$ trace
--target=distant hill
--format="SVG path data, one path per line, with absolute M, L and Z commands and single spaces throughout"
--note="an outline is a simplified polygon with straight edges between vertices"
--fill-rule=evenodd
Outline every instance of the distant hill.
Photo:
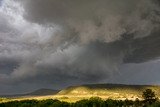
M 7 97 L 5 98 L 17 97 L 30 96 L 41 96 L 50 95 L 54 95 L 58 93 L 59 91 L 60 90 L 46 89 L 38 89 L 40 90 L 36 90 L 32 92 L 24 94 L 20 94 L 10 95 L 0 95 L 0 97 Z
M 32 98 L 30 99 L 36 98 L 43 99 L 52 98 L 50 97 L 55 98 L 64 101 L 73 102 L 84 99 L 92 97 L 100 97 L 104 99 L 112 99 L 121 100 L 126 99 L 135 100 L 136 98 L 141 99 L 143 91 L 147 89 L 151 89 L 155 92 L 156 96 L 160 98 L 160 86 L 156 85 L 133 85 L 115 84 L 85 84 L 87 85 L 71 86 L 60 91 L 56 90 L 48 89 L 40 89 L 30 93 L 24 94 L 10 95 L 6 95 L 0 96 L 0 97 L 7 98 L 16 99 L 17 97 L 19 101 L 19 98 Z
M 154 93 L 158 96 L 156 97 L 160 97 L 160 86 L 156 85 L 132 85 L 116 84 L 91 84 L 87 85 L 73 86 L 71 86 L 65 89 L 60 91 L 57 95 L 72 96 L 96 96 L 104 98 L 118 99 L 129 98 L 127 99 L 132 99 L 141 98 L 142 96 L 143 91 L 146 89 L 151 89 L 156 92 Z
M 35 95 L 39 96 L 40 95 L 53 95 L 58 93 L 59 91 L 59 90 L 45 89 L 40 89 L 33 92 L 25 94 L 28 95 Z

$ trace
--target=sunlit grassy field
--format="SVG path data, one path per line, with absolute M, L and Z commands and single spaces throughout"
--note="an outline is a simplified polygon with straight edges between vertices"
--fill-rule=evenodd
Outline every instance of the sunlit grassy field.
M 160 86 L 151 86 L 145 85 L 147 86 L 137 85 L 132 86 L 128 85 L 115 85 L 109 84 L 111 85 L 105 84 L 99 84 L 97 85 L 91 85 L 75 86 L 69 87 L 65 89 L 60 91 L 60 92 L 55 95 L 39 96 L 27 96 L 12 98 L 2 98 L 1 97 L 0 102 L 5 102 L 19 100 L 17 101 L 24 100 L 30 100 L 34 99 L 38 100 L 53 99 L 57 99 L 61 101 L 71 102 L 75 102 L 84 99 L 88 99 L 92 97 L 99 97 L 105 100 L 108 99 L 121 100 L 130 99 L 128 100 L 133 100 L 137 99 L 137 98 L 141 100 L 142 98 L 142 94 L 145 89 L 151 89 L 155 92 L 156 96 L 160 98 Z

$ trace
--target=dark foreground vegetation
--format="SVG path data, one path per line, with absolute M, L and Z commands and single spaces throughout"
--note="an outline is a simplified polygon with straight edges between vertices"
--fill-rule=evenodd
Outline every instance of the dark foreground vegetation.
M 50 99 L 40 101 L 34 100 L 15 101 L 11 102 L 3 103 L 0 104 L 0 107 L 160 107 L 160 102 L 158 101 L 156 101 L 152 103 L 151 104 L 143 101 L 139 101 L 138 99 L 135 101 L 127 100 L 121 101 L 123 100 L 113 100 L 109 99 L 105 101 L 100 99 L 101 98 L 90 98 L 89 100 L 85 99 L 85 100 L 78 101 L 74 103 L 72 103 L 62 102 L 58 100 L 54 100 Z
M 15 101 L 4 103 L 0 103 L 0 107 L 160 107 L 160 102 L 156 97 L 153 91 L 149 89 L 148 88 L 145 92 L 144 90 L 142 97 L 145 99 L 143 100 L 136 99 L 135 101 L 129 100 L 113 100 L 111 99 L 103 100 L 100 98 L 96 97 L 88 99 L 81 100 L 74 103 L 70 103 L 57 100 L 49 99 L 40 101 L 38 100 L 27 100 L 19 101 Z

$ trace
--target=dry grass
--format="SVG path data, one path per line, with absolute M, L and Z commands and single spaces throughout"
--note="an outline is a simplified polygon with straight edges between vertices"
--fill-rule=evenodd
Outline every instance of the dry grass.
M 103 99 L 108 99 L 123 100 L 127 99 L 131 100 L 135 100 L 137 98 L 142 99 L 142 92 L 146 89 L 151 89 L 155 92 L 156 96 L 160 98 L 160 86 L 142 86 L 138 85 L 134 86 L 126 85 L 113 85 L 100 84 L 96 85 L 92 85 L 76 86 L 69 87 L 61 91 L 57 94 L 56 95 L 40 96 L 27 96 L 16 98 L 8 99 L 4 99 L 0 100 L 0 102 L 5 102 L 19 100 L 17 101 L 26 100 L 30 100 L 34 99 L 38 100 L 53 99 L 57 99 L 61 101 L 71 102 L 75 102 L 84 99 L 88 99 L 92 97 L 99 97 Z

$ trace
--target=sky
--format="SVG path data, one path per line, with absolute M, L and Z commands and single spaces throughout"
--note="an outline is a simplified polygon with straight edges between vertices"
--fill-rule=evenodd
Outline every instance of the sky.
M 31 91 L 42 88 L 61 89 L 73 85 L 96 83 L 109 83 L 132 84 L 160 84 L 159 74 L 160 76 L 160 62 L 159 58 L 160 54 L 160 4 L 159 0 L 0 0 L 0 94 L 11 94 L 31 92 Z

